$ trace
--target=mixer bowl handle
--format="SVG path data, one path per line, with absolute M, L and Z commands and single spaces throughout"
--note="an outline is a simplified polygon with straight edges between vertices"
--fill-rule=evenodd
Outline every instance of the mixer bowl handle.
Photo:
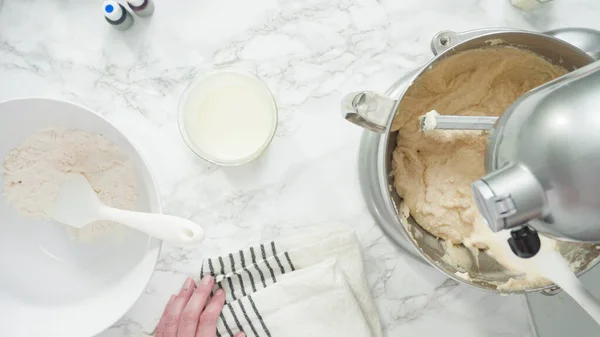
M 362 127 L 378 133 L 385 133 L 390 119 L 394 114 L 394 108 L 396 100 L 371 91 L 363 91 L 347 94 L 342 101 L 342 116 L 347 120 Z

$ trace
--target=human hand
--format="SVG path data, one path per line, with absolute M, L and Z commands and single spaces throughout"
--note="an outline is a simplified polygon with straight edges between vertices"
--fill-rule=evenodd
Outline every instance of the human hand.
M 173 295 L 167 304 L 156 330 L 156 337 L 216 337 L 216 327 L 219 316 L 223 308 L 225 301 L 225 295 L 223 289 L 218 289 L 210 300 L 208 300 L 209 296 L 214 285 L 214 277 L 207 275 L 194 287 L 194 282 L 191 278 L 187 278 L 178 295 Z M 247 336 L 243 332 L 239 332 L 235 337 L 243 337 Z

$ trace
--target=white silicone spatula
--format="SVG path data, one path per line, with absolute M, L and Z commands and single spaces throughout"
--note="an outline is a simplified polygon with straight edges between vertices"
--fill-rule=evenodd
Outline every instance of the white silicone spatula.
M 69 180 L 61 186 L 58 197 L 53 204 L 46 207 L 46 211 L 53 219 L 76 228 L 82 228 L 92 222 L 100 220 L 107 220 L 116 222 L 145 233 L 154 237 L 173 244 L 182 245 L 196 244 L 202 242 L 205 236 L 203 229 L 197 224 L 189 220 L 175 216 L 129 211 L 110 207 L 102 203 L 86 178 L 80 174 L 72 174 Z
M 557 251 L 545 252 L 541 251 L 531 259 L 537 259 L 536 266 L 540 273 L 545 277 L 553 281 L 569 294 L 600 326 L 600 302 L 583 284 L 577 277 L 561 254 Z

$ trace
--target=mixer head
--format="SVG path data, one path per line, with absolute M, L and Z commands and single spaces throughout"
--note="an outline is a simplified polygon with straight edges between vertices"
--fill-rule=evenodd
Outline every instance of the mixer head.
M 511 230 L 509 243 L 514 253 L 522 257 L 530 257 L 536 254 L 540 247 L 537 231 L 559 240 L 582 242 L 600 242 L 600 181 L 598 177 L 600 170 L 600 62 L 595 62 L 530 91 L 511 105 L 496 123 L 490 132 L 485 158 L 487 175 L 472 184 L 473 195 L 478 208 L 492 231 Z
M 511 237 L 508 241 L 514 253 L 520 257 L 527 258 L 534 256 L 540 250 L 540 239 L 536 231 L 527 225 L 533 220 L 543 218 L 545 203 L 545 192 L 534 174 L 523 165 L 515 164 L 510 164 L 493 172 L 472 184 L 473 196 L 479 210 L 492 231 L 511 230 Z
M 600 138 L 600 62 L 594 62 L 528 92 L 511 105 L 500 118 L 483 116 L 445 116 L 432 111 L 421 117 L 420 124 L 422 131 L 438 129 L 444 130 L 490 130 L 485 158 L 487 175 L 472 184 L 473 195 L 479 210 L 492 231 L 511 230 L 509 244 L 516 255 L 526 258 L 534 256 L 540 249 L 539 232 L 559 240 L 582 242 L 600 242 Z

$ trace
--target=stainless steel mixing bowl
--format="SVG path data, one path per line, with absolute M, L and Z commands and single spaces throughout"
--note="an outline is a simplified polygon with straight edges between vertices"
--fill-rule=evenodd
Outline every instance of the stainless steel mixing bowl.
M 384 229 L 389 236 L 397 236 L 399 232 L 407 238 L 426 261 L 450 277 L 458 281 L 480 289 L 501 293 L 510 294 L 546 290 L 552 290 L 556 285 L 537 286 L 516 290 L 498 289 L 498 285 L 505 283 L 517 274 L 508 270 L 486 254 L 475 253 L 460 245 L 455 253 L 473 261 L 468 268 L 459 267 L 445 259 L 446 249 L 444 242 L 425 231 L 412 217 L 402 216 L 402 200 L 394 189 L 392 169 L 392 152 L 396 147 L 397 133 L 390 132 L 391 124 L 406 90 L 421 74 L 449 56 L 462 51 L 484 47 L 500 43 L 530 50 L 567 69 L 572 70 L 593 62 L 600 54 L 600 32 L 594 30 L 572 28 L 540 33 L 508 29 L 484 29 L 459 33 L 447 31 L 438 33 L 430 44 L 435 57 L 421 68 L 409 73 L 388 90 L 388 94 L 397 93 L 391 97 L 367 91 L 349 94 L 342 103 L 343 115 L 348 120 L 372 131 L 382 133 L 382 145 L 378 151 L 379 170 L 378 175 L 380 184 L 385 186 L 383 198 L 388 212 L 394 215 L 397 222 L 393 229 L 388 226 Z M 575 262 L 575 271 L 580 275 L 596 265 L 600 254 L 600 245 L 560 242 L 559 247 L 562 254 L 571 262 Z M 466 272 L 470 278 L 460 277 Z

